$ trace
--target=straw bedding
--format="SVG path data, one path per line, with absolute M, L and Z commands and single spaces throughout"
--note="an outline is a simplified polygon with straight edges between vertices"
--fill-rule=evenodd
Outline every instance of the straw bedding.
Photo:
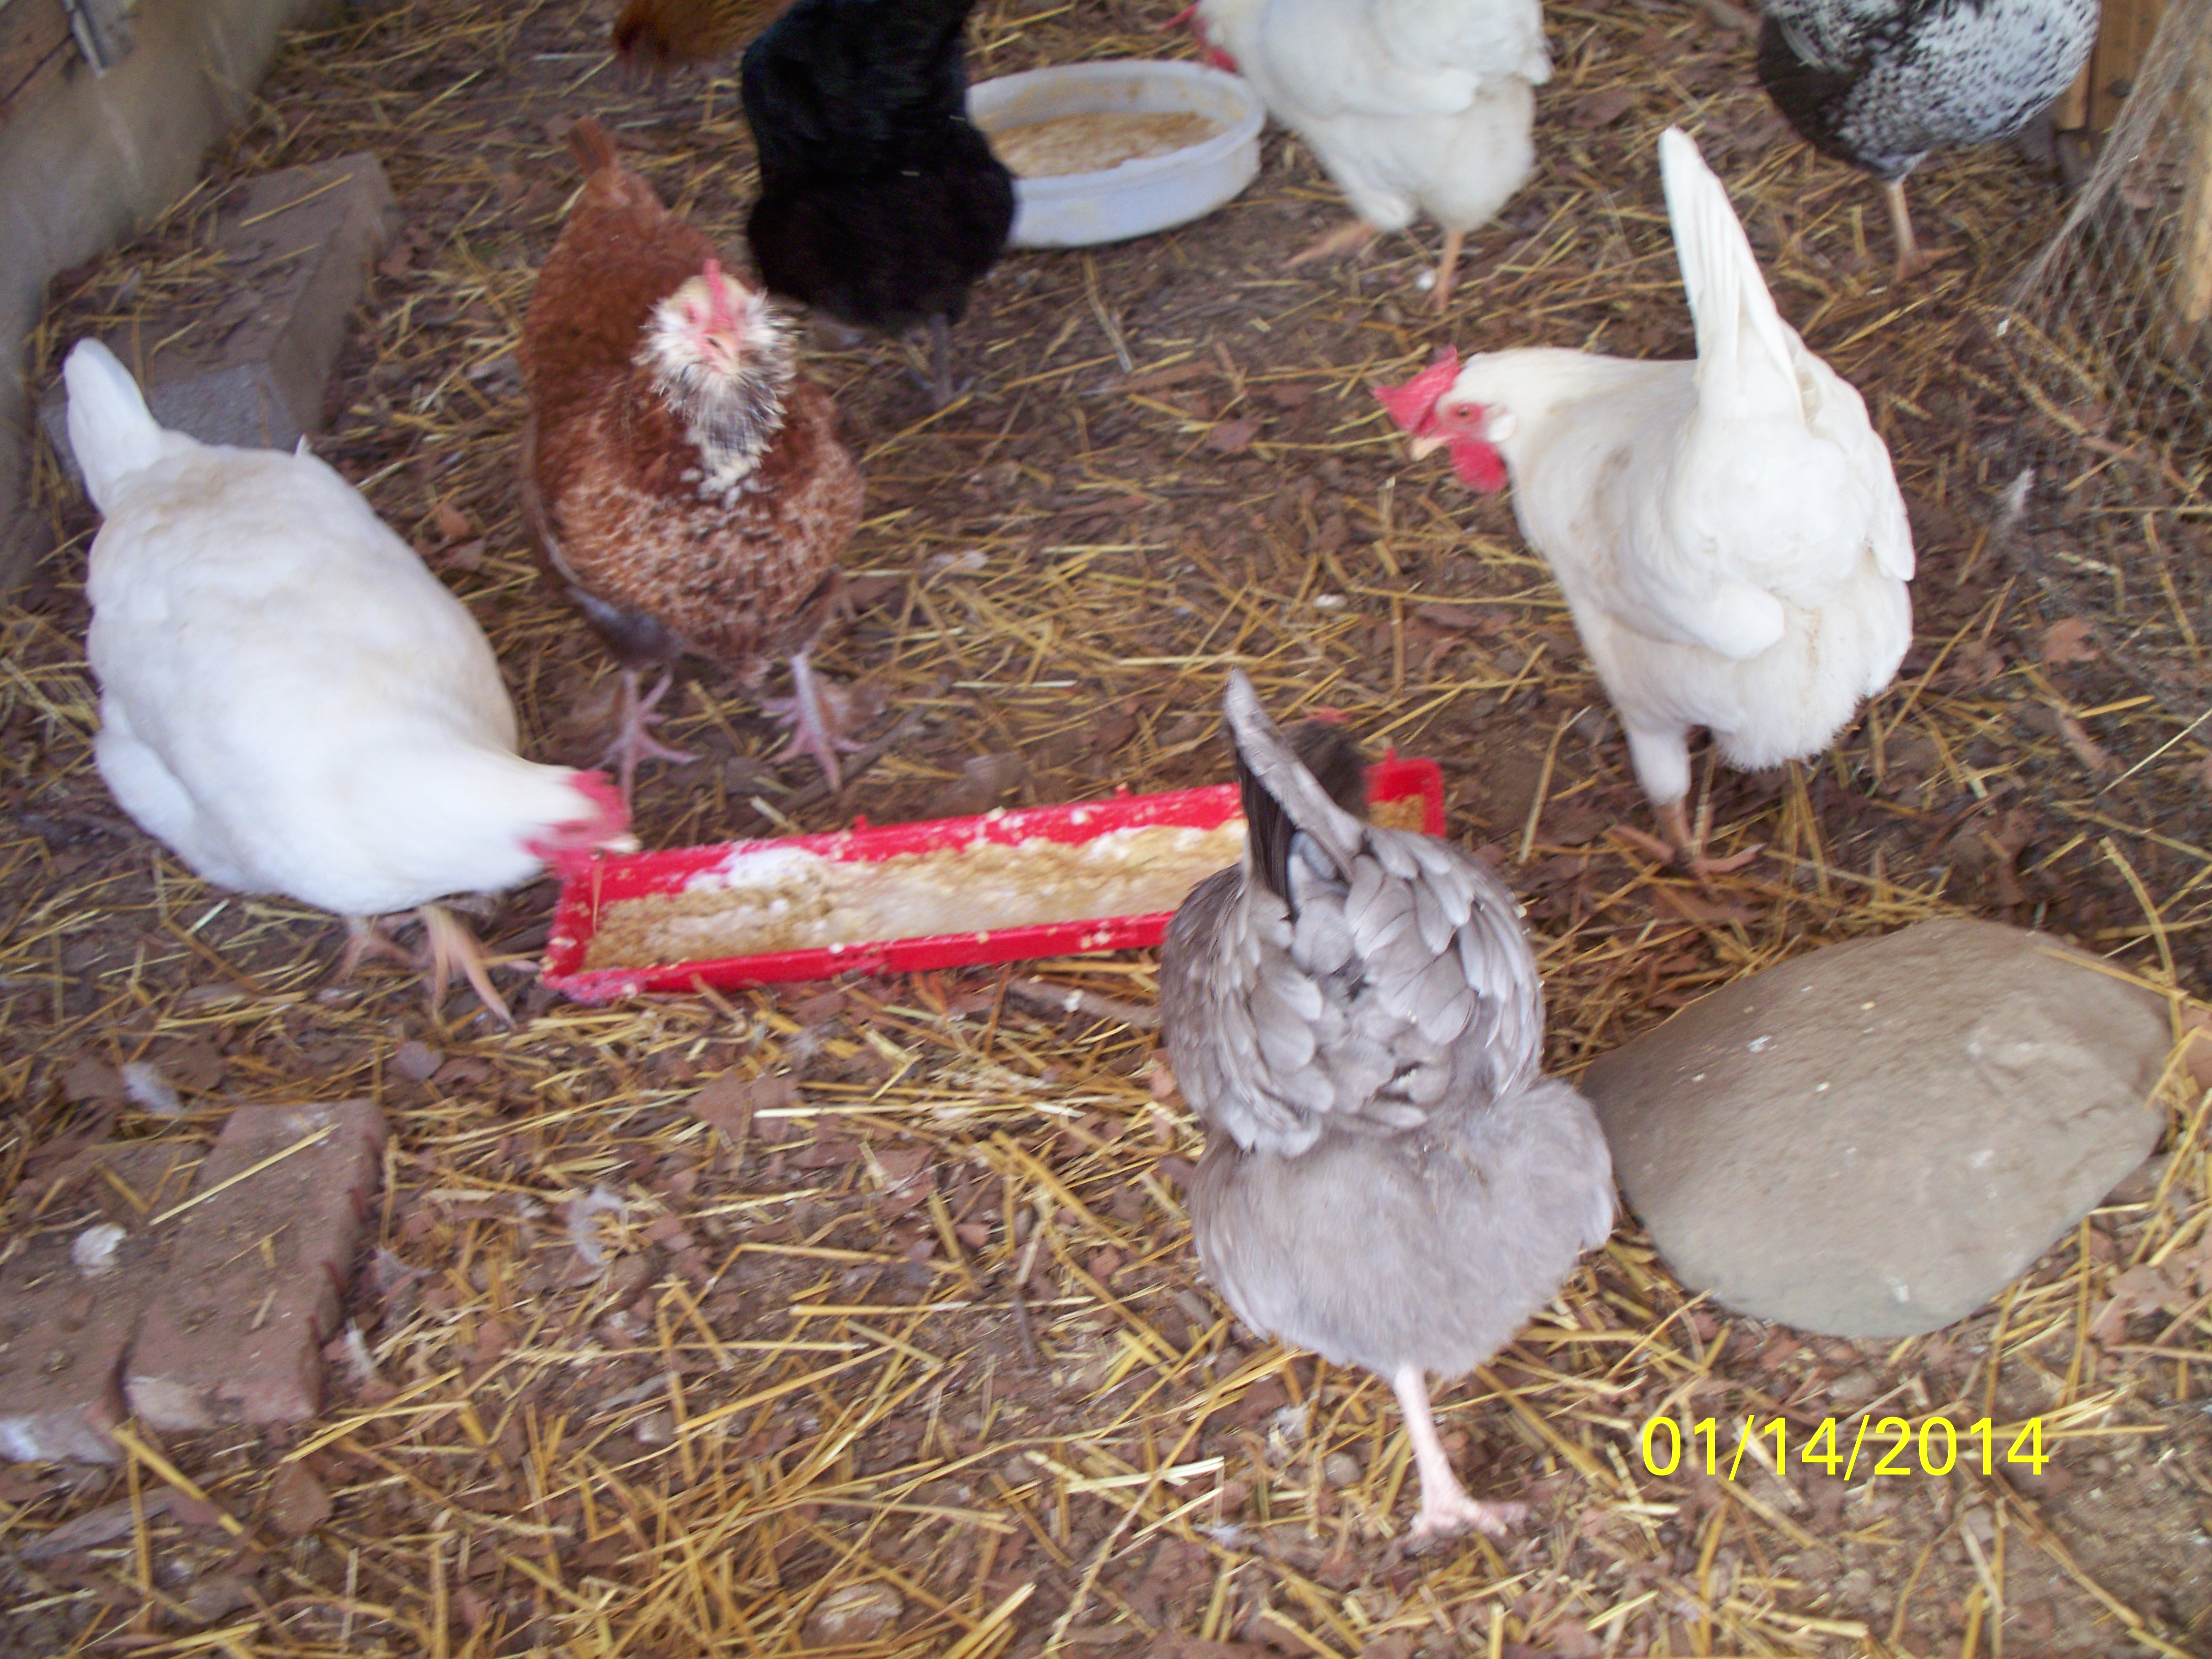
M 590 1009 L 526 989 L 514 1034 L 387 969 L 335 983 L 336 928 L 285 904 L 204 888 L 124 821 L 93 773 L 80 578 L 90 517 L 45 461 L 40 483 L 60 549 L 0 620 L 0 1050 L 9 1231 L 40 1227 L 40 1178 L 78 1135 L 206 1138 L 232 1102 L 375 1095 L 397 1133 L 323 1419 L 294 1436 L 136 1437 L 117 1471 L 0 1470 L 0 1532 L 11 1547 L 120 1503 L 109 1541 L 35 1563 L 0 1553 L 0 1648 L 142 1655 L 1156 1652 L 1184 1655 L 2202 1652 L 2211 1639 L 2204 1108 L 2176 1058 L 2173 1153 L 1978 1318 L 1899 1345 L 1806 1340 L 1688 1302 L 1627 1224 L 1492 1369 L 1442 1393 L 1444 1427 L 1478 1493 L 1528 1491 L 1535 1516 L 1515 1540 L 1403 1556 L 1408 1455 L 1387 1389 L 1238 1331 L 1194 1273 L 1178 1184 L 1199 1139 L 1149 1069 L 1152 962 L 1144 955 Z M 1914 185 L 1923 226 L 1975 250 L 1902 295 L 1888 289 L 1874 187 L 1791 144 L 1757 93 L 1730 6 L 1551 6 L 1559 76 L 1540 96 L 1540 173 L 1472 246 L 1451 316 L 1426 319 L 1418 244 L 1391 238 L 1361 263 L 1284 274 L 1282 258 L 1340 210 L 1307 157 L 1271 133 L 1260 183 L 1212 220 L 1133 246 L 1008 258 L 957 335 L 975 391 L 933 415 L 890 345 L 811 351 L 869 473 L 869 516 L 847 558 L 857 613 L 821 654 L 876 710 L 856 781 L 833 800 L 736 690 L 707 678 L 671 696 L 671 737 L 706 758 L 645 774 L 640 830 L 656 846 L 1219 781 L 1218 685 L 1241 661 L 1280 716 L 1332 705 L 1376 742 L 1444 762 L 1451 833 L 1495 858 L 1526 902 L 1552 988 L 1553 1062 L 1568 1069 L 1717 984 L 1813 945 L 1960 909 L 2052 927 L 2158 984 L 2202 995 L 2212 900 L 2201 479 L 2018 383 L 1992 329 L 2005 283 L 2058 217 L 2054 191 L 2006 152 L 1940 161 Z M 1689 124 L 1736 198 L 1785 313 L 1866 394 L 1897 456 L 1919 537 L 1918 641 L 1897 684 L 1828 757 L 1775 775 L 1712 778 L 1716 850 L 1768 849 L 1707 893 L 1656 867 L 1611 828 L 1644 821 L 1617 729 L 1509 509 L 1402 458 L 1368 392 L 1446 342 L 1687 351 L 1651 146 L 1668 120 Z M 422 3 L 358 10 L 291 43 L 244 129 L 149 236 L 62 280 L 34 350 L 43 374 L 81 330 L 214 316 L 225 289 L 204 240 L 212 214 L 253 173 L 367 146 L 386 159 L 410 228 L 380 266 L 319 442 L 470 604 L 496 644 L 539 755 L 583 757 L 607 714 L 611 665 L 535 577 L 514 508 L 517 319 L 572 182 L 559 135 L 593 109 L 652 179 L 736 250 L 750 151 L 727 76 L 623 92 L 583 9 Z M 1647 1472 L 1638 1437 L 1650 1417 L 1820 1419 L 1941 1413 L 2009 1425 L 2041 1413 L 2051 1468 L 1844 1481 L 1748 1450 L 1732 1480 Z M 981 9 L 975 70 L 1180 51 L 1128 0 Z M 177 1119 L 112 1100 L 84 1061 L 150 1061 L 184 1096 Z M 542 944 L 550 890 L 506 897 L 481 931 L 519 962 Z M 2005 495 L 2028 459 L 2042 468 L 2014 514 Z

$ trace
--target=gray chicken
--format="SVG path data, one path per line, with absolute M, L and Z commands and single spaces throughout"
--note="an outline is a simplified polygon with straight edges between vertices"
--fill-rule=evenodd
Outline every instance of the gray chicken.
M 1862 167 L 1882 180 L 1897 243 L 1896 276 L 1902 283 L 1934 263 L 1916 241 L 1905 198 L 1904 179 L 1933 149 L 1999 141 L 2020 131 L 2073 83 L 2094 43 L 2099 0 L 1765 0 L 1756 64 L 1762 85 L 1798 135 L 1823 154 Z
M 1484 866 L 1446 842 L 1365 823 L 1364 772 L 1356 744 L 1338 726 L 1307 721 L 1285 740 L 1239 672 L 1224 699 L 1249 830 L 1244 860 L 1195 887 L 1169 926 L 1159 971 L 1163 1033 L 1181 1091 L 1210 1131 L 1188 1199 L 1196 1245 L 1206 1273 L 1247 1325 L 1389 1378 L 1404 1412 L 1422 1488 L 1415 1542 L 1475 1528 L 1498 1535 L 1524 1516 L 1522 1504 L 1473 1500 L 1455 1478 L 1435 1429 L 1425 1373 L 1457 1376 L 1492 1357 L 1559 1288 L 1582 1254 L 1604 1242 L 1615 1213 L 1609 1155 L 1590 1106 L 1572 1087 L 1540 1074 L 1543 992 L 1515 900 Z

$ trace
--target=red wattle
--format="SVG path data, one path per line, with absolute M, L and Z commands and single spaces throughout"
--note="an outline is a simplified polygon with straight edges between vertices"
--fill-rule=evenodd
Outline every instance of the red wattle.
M 1471 439 L 1453 440 L 1448 446 L 1455 473 L 1463 483 L 1482 493 L 1493 493 L 1504 488 L 1509 481 L 1508 471 L 1498 449 L 1491 444 Z

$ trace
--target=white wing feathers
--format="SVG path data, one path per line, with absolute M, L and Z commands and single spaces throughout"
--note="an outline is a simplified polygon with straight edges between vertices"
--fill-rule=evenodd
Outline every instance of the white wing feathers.
M 102 689 L 99 766 L 125 810 L 206 877 L 243 890 L 278 892 L 342 915 L 383 914 L 458 891 L 504 888 L 541 866 L 526 838 L 588 811 L 567 768 L 536 766 L 515 756 L 515 715 L 491 650 L 471 616 L 340 475 L 313 454 L 209 446 L 155 426 L 126 372 L 96 343 L 82 342 L 66 362 L 71 439 L 106 520 L 88 556 L 88 656 Z
M 1616 499 L 1612 511 L 1626 533 L 1610 609 L 1637 632 L 1700 647 L 1736 661 L 1756 657 L 1784 639 L 1790 625 L 1785 598 L 1811 599 L 1852 579 L 1870 548 L 1885 574 L 1907 580 L 1913 571 L 1910 531 L 1885 448 L 1868 422 L 1860 396 L 1808 349 L 1777 312 L 1747 239 L 1723 187 L 1685 133 L 1670 128 L 1659 141 L 1663 185 L 1687 301 L 1697 328 L 1694 395 L 1662 488 L 1622 481 L 1636 497 Z
M 1445 64 L 1475 74 L 1487 88 L 1507 76 L 1516 76 L 1533 86 L 1546 83 L 1551 73 L 1539 0 L 1370 0 L 1375 33 L 1401 62 Z
M 1267 0 L 1257 33 L 1256 47 L 1266 54 L 1267 80 L 1304 116 L 1324 120 L 1354 113 L 1397 118 L 1463 113 L 1483 94 L 1515 76 L 1534 85 L 1550 77 L 1539 6 L 1532 0 L 1485 0 L 1474 4 L 1443 0 Z

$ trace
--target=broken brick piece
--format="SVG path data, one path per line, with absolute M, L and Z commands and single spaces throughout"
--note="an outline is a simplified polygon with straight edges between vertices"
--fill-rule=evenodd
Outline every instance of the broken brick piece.
M 108 1432 L 125 1415 L 118 1375 L 133 1330 L 163 1275 L 164 1244 L 143 1224 L 163 1196 L 181 1198 L 206 1150 L 197 1141 L 178 1139 L 97 1146 L 71 1158 L 24 1233 L 24 1244 L 0 1270 L 0 1456 L 16 1461 L 116 1462 L 119 1455 Z M 124 1231 L 112 1249 L 74 1252 L 88 1228 L 118 1226 Z
M 262 175 L 217 222 L 213 254 L 233 286 L 213 310 L 177 316 L 148 314 L 106 341 L 141 380 L 157 422 L 210 443 L 285 449 L 322 425 L 325 392 L 354 307 L 365 298 L 372 265 L 397 232 L 402 218 L 380 160 L 365 151 Z M 65 393 L 58 381 L 40 401 L 40 418 L 66 471 L 79 476 L 66 434 Z M 143 362 L 135 348 L 147 339 L 167 342 Z
M 341 1291 L 380 1173 L 386 1122 L 371 1102 L 236 1108 L 202 1168 L 192 1196 L 207 1195 L 172 1220 L 168 1271 L 148 1308 L 124 1371 L 129 1406 L 149 1424 L 164 1431 L 203 1430 L 223 1424 L 261 1425 L 305 1421 L 319 1409 L 322 1375 L 321 1347 L 337 1326 Z

